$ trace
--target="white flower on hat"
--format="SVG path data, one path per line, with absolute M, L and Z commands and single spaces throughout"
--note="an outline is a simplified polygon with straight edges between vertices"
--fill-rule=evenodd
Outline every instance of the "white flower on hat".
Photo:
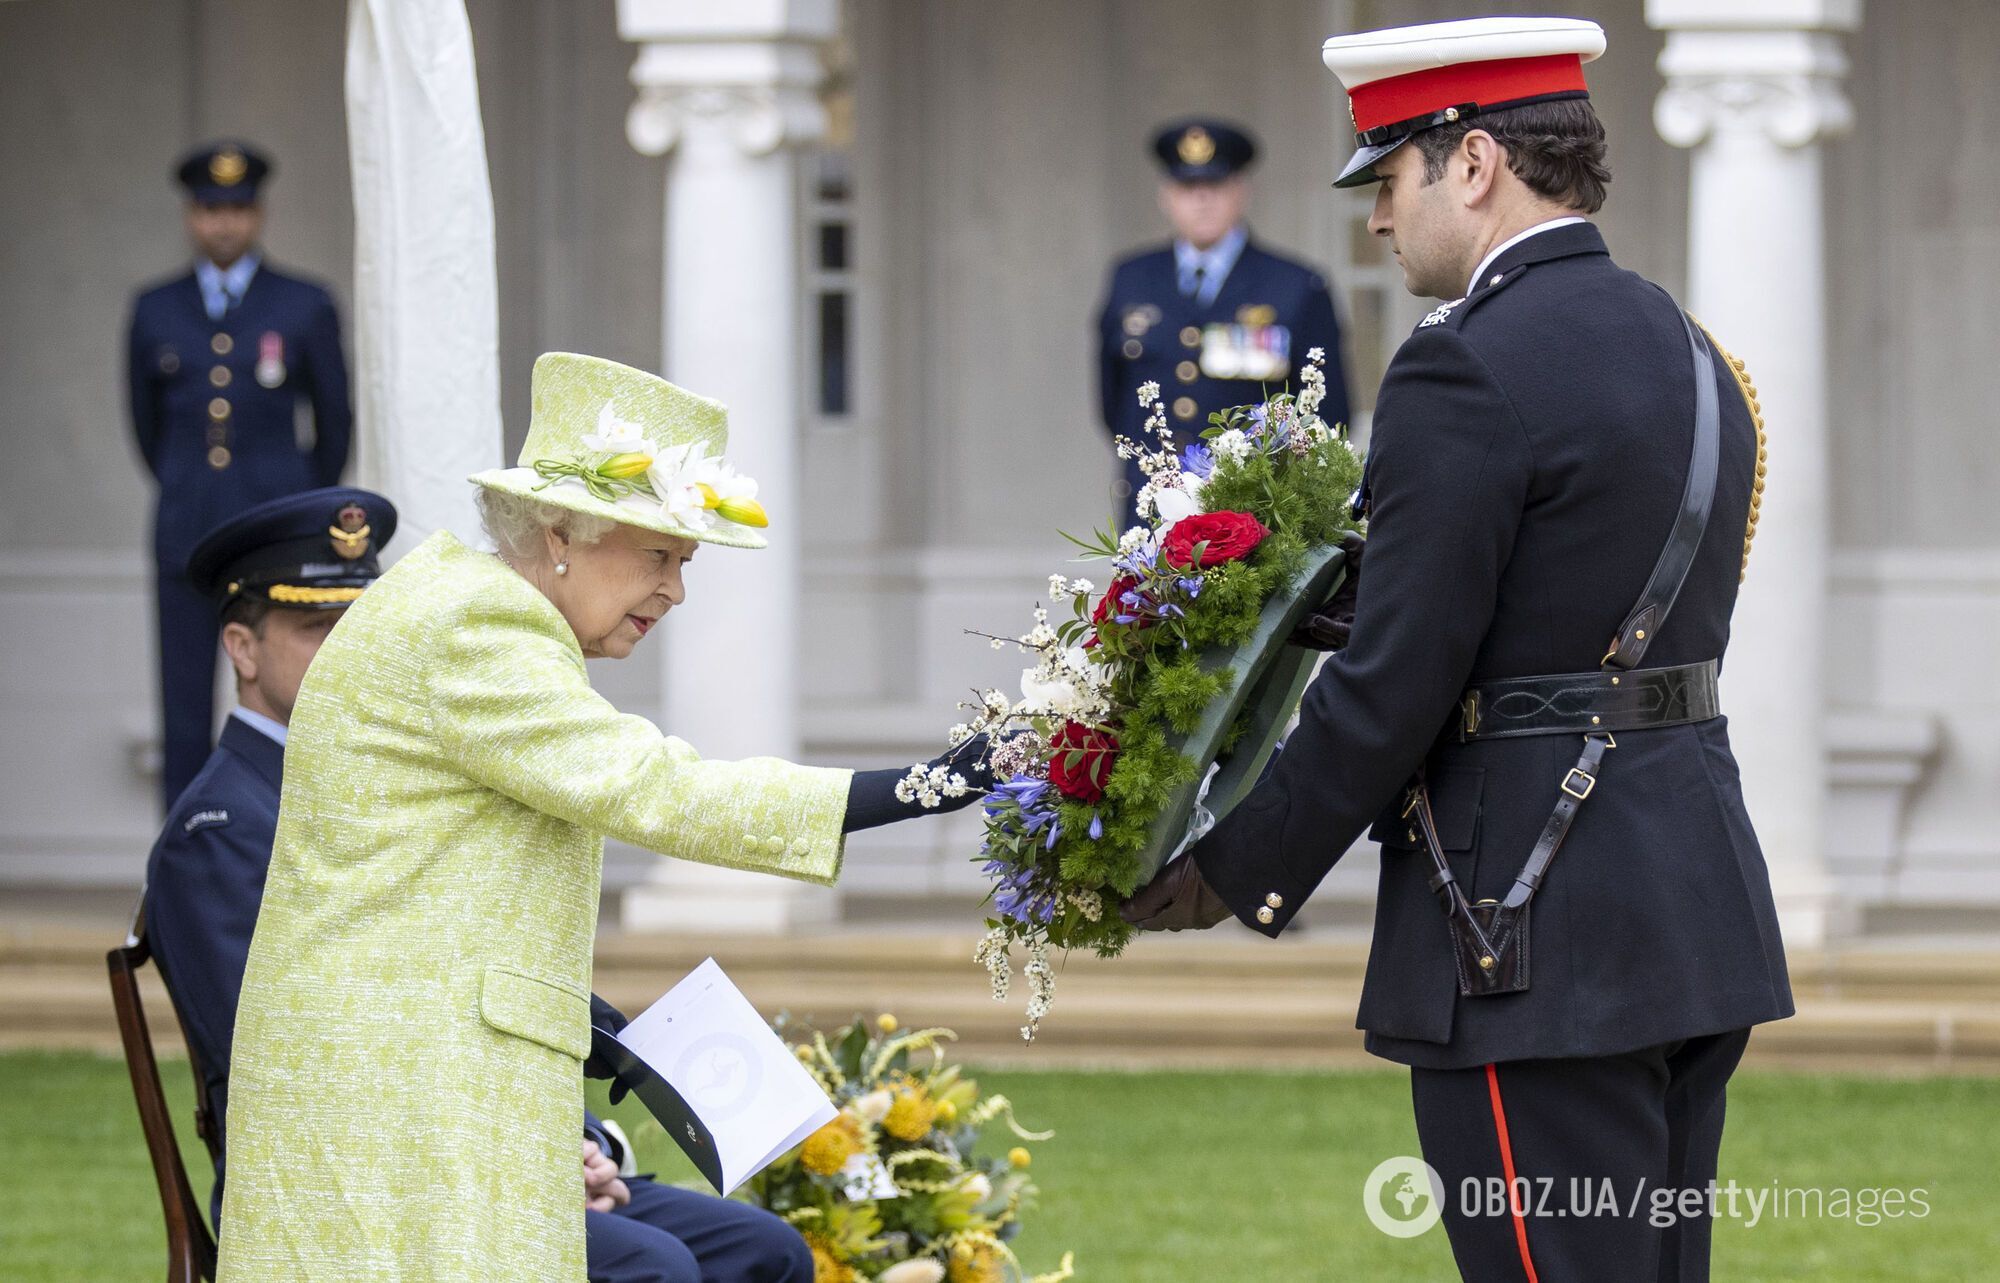
M 706 460 L 706 445 L 700 441 L 672 447 L 656 453 L 646 475 L 658 499 L 661 513 L 685 529 L 696 532 L 706 531 L 713 523 L 714 517 L 708 509 L 707 498 L 700 480 L 700 473 Z
M 587 449 L 612 453 L 637 453 L 652 455 L 656 453 L 654 445 L 645 435 L 642 425 L 616 416 L 612 402 L 607 401 L 600 411 L 596 432 L 584 436 L 581 441 Z

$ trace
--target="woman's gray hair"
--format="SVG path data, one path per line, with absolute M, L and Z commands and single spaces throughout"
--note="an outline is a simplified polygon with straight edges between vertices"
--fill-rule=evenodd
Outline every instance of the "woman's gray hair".
M 619 524 L 608 518 L 582 513 L 536 499 L 481 487 L 476 498 L 483 528 L 501 554 L 513 562 L 531 562 L 544 555 L 544 532 L 555 529 L 564 532 L 573 546 L 589 546 L 610 533 Z

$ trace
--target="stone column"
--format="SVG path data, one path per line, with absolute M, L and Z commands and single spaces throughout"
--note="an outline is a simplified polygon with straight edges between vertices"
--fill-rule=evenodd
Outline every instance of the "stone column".
M 668 617 L 660 640 L 666 729 L 713 758 L 798 755 L 800 749 L 798 672 L 802 491 L 797 482 L 801 399 L 796 148 L 823 134 L 821 46 L 838 32 L 837 0 L 618 0 L 619 34 L 642 46 L 631 75 L 639 94 L 627 117 L 628 139 L 641 154 L 666 157 L 662 373 L 670 380 L 726 403 L 730 412 L 729 456 L 760 483 L 760 499 L 771 515 L 768 551 L 705 549 L 689 571 L 689 607 Z M 834 893 L 782 879 L 665 861 L 650 882 L 626 892 L 619 918 L 627 928 L 774 931 L 834 916 Z
M 1655 127 L 1669 143 L 1691 149 L 1688 306 L 1749 369 L 1760 394 L 1769 440 L 1768 482 L 1754 549 L 1734 620 L 1722 694 L 1750 811 L 1769 863 L 1785 938 L 1793 949 L 1817 947 L 1852 923 L 1831 894 L 1826 858 L 1827 758 L 1824 675 L 1829 543 L 1823 201 L 1820 139 L 1845 131 L 1852 114 L 1839 84 L 1848 67 L 1835 33 L 1859 27 L 1862 0 L 1647 0 L 1647 23 L 1669 33 L 1658 64 L 1667 84 L 1655 103 Z

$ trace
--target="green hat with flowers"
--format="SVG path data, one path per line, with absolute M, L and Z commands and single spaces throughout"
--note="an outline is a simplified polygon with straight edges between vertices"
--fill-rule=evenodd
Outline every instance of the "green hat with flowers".
M 480 486 L 625 524 L 714 544 L 752 549 L 768 546 L 759 530 L 769 524 L 753 479 L 742 475 L 723 457 L 728 431 L 726 407 L 642 370 L 593 356 L 556 352 L 539 356 L 532 374 L 532 420 L 516 467 L 479 472 L 470 479 Z

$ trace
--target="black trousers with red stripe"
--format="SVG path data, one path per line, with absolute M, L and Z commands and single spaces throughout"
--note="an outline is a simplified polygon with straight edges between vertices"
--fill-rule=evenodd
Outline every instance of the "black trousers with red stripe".
M 1706 1193 L 1715 1176 L 1723 1125 L 1726 1086 L 1744 1051 L 1749 1030 L 1737 1030 L 1606 1057 L 1514 1061 L 1462 1070 L 1411 1069 L 1413 1100 L 1423 1155 L 1445 1184 L 1444 1222 L 1460 1273 L 1470 1283 L 1695 1283 L 1709 1279 L 1711 1212 Z

